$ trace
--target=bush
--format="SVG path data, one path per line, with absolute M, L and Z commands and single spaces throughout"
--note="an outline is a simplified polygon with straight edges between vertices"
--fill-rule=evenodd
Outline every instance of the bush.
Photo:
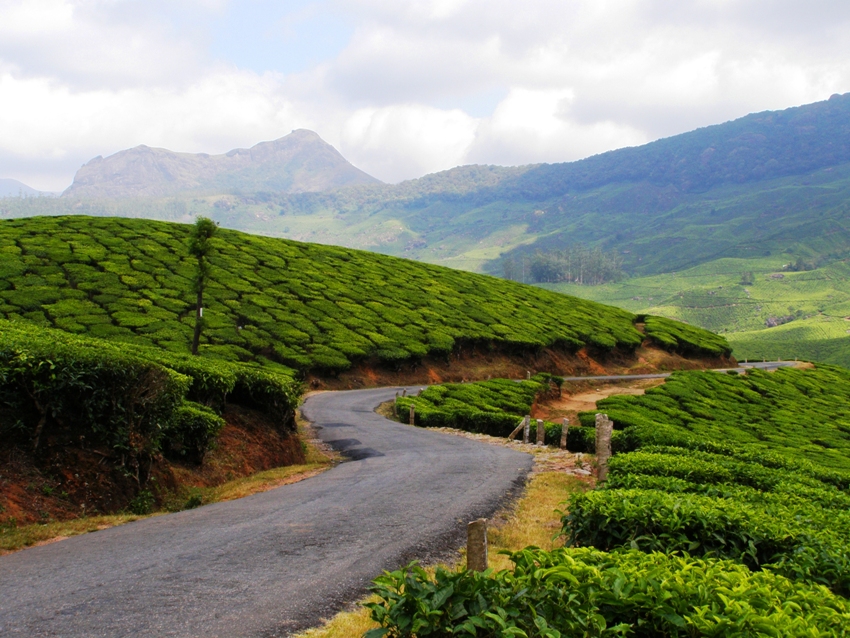
M 185 460 L 196 464 L 201 464 L 207 451 L 225 424 L 224 419 L 217 415 L 212 409 L 196 403 L 186 402 L 177 408 L 169 423 L 163 430 L 162 450 L 167 457 L 173 459 Z
M 375 358 L 394 365 L 432 355 L 441 356 L 467 343 L 523 354 L 551 346 L 573 352 L 587 346 L 631 352 L 643 342 L 631 312 L 494 278 L 376 254 L 251 235 L 220 229 L 216 235 L 204 300 L 207 325 L 200 351 L 214 347 L 241 348 L 246 358 L 262 364 L 270 362 L 331 373 L 349 368 L 354 361 Z M 31 319 L 82 334 L 127 338 L 143 336 L 152 344 L 163 348 L 190 347 L 191 323 L 183 323 L 192 305 L 191 292 L 195 264 L 188 251 L 191 226 L 138 219 L 75 216 L 0 220 L 0 271 L 9 285 L 0 287 L 0 313 L 7 318 L 33 313 Z M 711 339 L 696 328 L 681 328 L 678 338 L 685 345 Z M 97 317 L 109 323 L 91 323 L 80 318 Z
M 631 548 L 645 551 L 686 552 L 692 555 L 736 560 L 755 570 L 768 567 L 784 575 L 822 584 L 845 596 L 850 595 L 850 557 L 846 549 L 850 536 L 837 530 L 850 530 L 850 518 L 846 514 L 804 505 L 789 508 L 779 504 L 759 504 L 742 502 L 735 498 L 722 498 L 691 494 L 671 494 L 658 490 L 621 490 L 605 489 L 574 496 L 562 521 L 569 545 L 590 546 L 607 551 L 620 548 Z
M 414 564 L 376 579 L 372 590 L 380 600 L 366 605 L 382 628 L 369 631 L 365 638 L 391 637 L 402 638 L 457 635 L 485 637 L 508 636 L 526 637 L 607 636 L 623 635 L 685 637 L 708 636 L 750 637 L 763 636 L 846 636 L 850 625 L 850 609 L 847 602 L 821 587 L 808 587 L 768 572 L 753 573 L 731 562 L 635 551 L 607 553 L 591 549 L 561 549 L 550 552 L 529 548 L 510 555 L 515 568 L 494 573 L 436 571 L 433 577 Z

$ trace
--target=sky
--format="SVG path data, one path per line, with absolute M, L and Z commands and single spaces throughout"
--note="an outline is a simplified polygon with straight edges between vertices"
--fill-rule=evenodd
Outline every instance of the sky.
M 464 164 L 520 164 L 569 161 L 620 147 L 636 145 L 755 112 L 806 104 L 850 91 L 850 2 L 843 0 L 462 0 L 0 0 L 0 178 L 14 178 L 41 190 L 60 191 L 69 186 L 77 169 L 88 160 L 141 144 L 184 152 L 220 153 L 284 136 L 298 127 L 314 130 L 355 165 L 385 182 L 396 182 Z

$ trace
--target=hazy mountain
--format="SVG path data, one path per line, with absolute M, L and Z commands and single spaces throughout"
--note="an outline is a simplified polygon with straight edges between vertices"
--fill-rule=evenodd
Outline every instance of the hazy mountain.
M 278 140 L 260 143 L 249 149 L 234 149 L 223 155 L 193 154 L 140 146 L 119 152 L 106 158 L 98 157 L 85 164 L 77 173 L 71 186 L 63 193 L 63 197 L 90 198 L 162 197 L 184 194 L 202 194 L 240 192 L 273 192 L 296 193 L 325 191 L 355 184 L 375 184 L 380 182 L 352 165 L 335 149 L 311 131 L 300 129 Z
M 18 197 L 51 196 L 55 193 L 45 192 L 32 188 L 17 180 L 6 178 L 0 178 L 0 197 Z

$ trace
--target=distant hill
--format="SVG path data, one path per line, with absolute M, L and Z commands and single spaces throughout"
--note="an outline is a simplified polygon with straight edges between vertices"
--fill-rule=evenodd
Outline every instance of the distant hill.
M 42 191 L 32 188 L 17 180 L 6 178 L 0 178 L 0 198 L 11 197 L 23 197 L 50 196 L 55 195 L 53 193 Z
M 119 152 L 106 158 L 98 157 L 85 164 L 76 174 L 72 185 L 63 193 L 63 197 L 92 198 L 161 197 L 190 194 L 270 191 L 288 193 L 319 192 L 356 184 L 375 184 L 380 182 L 353 166 L 337 151 L 312 131 L 300 129 L 278 140 L 260 143 L 248 149 L 234 149 L 223 155 L 177 153 L 169 150 L 140 146 Z

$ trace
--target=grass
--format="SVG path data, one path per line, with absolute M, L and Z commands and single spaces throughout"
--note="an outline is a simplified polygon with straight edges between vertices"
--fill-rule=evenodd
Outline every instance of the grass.
M 720 259 L 680 272 L 628 279 L 618 283 L 592 287 L 569 284 L 540 284 L 545 288 L 621 307 L 636 313 L 644 312 L 676 319 L 723 334 L 733 349 L 734 356 L 739 359 L 802 359 L 850 366 L 850 341 L 847 337 L 850 324 L 843 318 L 850 315 L 850 263 L 837 260 L 812 271 L 790 272 L 782 268 L 792 260 L 787 254 L 756 259 Z M 775 327 L 767 327 L 766 323 L 772 317 L 793 320 Z M 743 272 L 753 272 L 753 284 L 741 284 Z
M 585 484 L 575 477 L 562 472 L 542 472 L 532 476 L 522 496 L 513 506 L 497 516 L 495 524 L 491 522 L 488 532 L 488 564 L 495 569 L 507 569 L 511 564 L 508 558 L 498 553 L 503 550 L 515 551 L 530 546 L 552 549 L 563 544 L 554 538 L 558 533 L 561 526 L 557 509 L 569 494 L 585 489 Z M 294 638 L 354 638 L 377 626 L 370 618 L 368 610 L 358 606 L 339 613 L 322 626 L 299 634 Z M 459 568 L 466 565 L 463 551 L 455 566 Z
M 35 545 L 61 540 L 68 537 L 92 532 L 132 522 L 146 517 L 132 514 L 115 514 L 79 518 L 67 521 L 58 521 L 20 526 L 5 526 L 0 529 L 0 555 Z

